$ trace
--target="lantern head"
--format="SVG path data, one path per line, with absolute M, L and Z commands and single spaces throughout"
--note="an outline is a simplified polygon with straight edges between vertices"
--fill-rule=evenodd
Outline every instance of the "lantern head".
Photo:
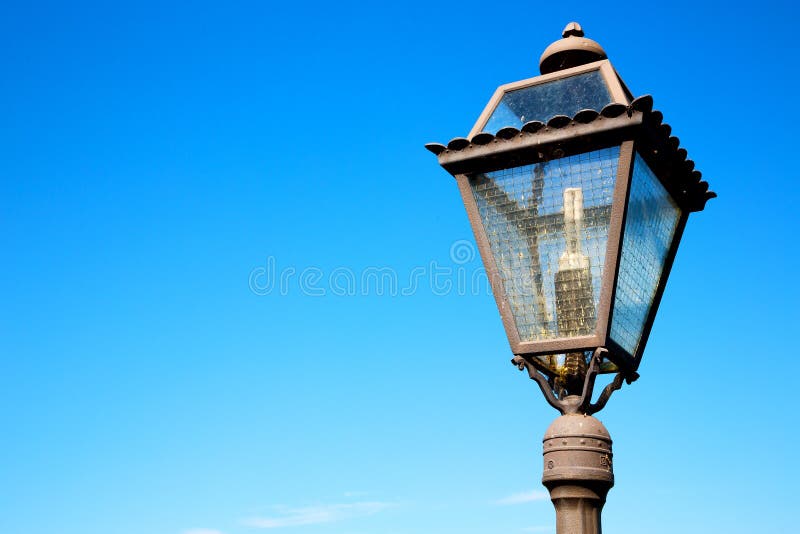
M 564 38 L 550 46 L 541 57 L 541 76 L 500 86 L 466 138 L 455 138 L 446 145 L 434 143 L 426 145 L 442 166 L 456 178 L 516 362 L 546 376 L 550 390 L 559 398 L 584 394 L 587 374 L 616 371 L 620 378 L 634 379 L 689 212 L 701 211 L 713 196 L 660 113 L 652 109 L 652 97 L 633 98 L 598 44 L 585 38 L 579 25 L 572 23 L 564 30 Z

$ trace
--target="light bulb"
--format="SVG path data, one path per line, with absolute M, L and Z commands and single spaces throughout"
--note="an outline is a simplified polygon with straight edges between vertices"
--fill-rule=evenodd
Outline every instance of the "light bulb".
M 582 241 L 584 213 L 582 188 L 565 188 L 563 195 L 563 213 L 565 250 L 559 258 L 559 268 L 555 275 L 556 316 L 559 336 L 566 338 L 592 334 L 596 319 L 589 256 L 583 252 Z M 556 379 L 557 388 L 569 394 L 579 394 L 582 389 L 587 367 L 586 359 L 583 352 L 573 352 L 556 359 L 558 375 Z

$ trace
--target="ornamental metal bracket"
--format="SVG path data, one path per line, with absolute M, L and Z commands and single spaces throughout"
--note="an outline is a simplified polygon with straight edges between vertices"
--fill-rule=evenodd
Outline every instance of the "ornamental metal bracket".
M 598 412 L 604 408 L 614 391 L 621 389 L 623 381 L 629 384 L 639 378 L 638 373 L 632 372 L 627 374 L 621 371 L 617 373 L 613 381 L 604 388 L 596 402 L 591 402 L 596 378 L 599 372 L 600 365 L 603 355 L 607 351 L 603 346 L 594 350 L 588 366 L 581 395 L 570 395 L 559 398 L 554 391 L 552 382 L 532 363 L 523 357 L 518 355 L 510 361 L 521 371 L 526 369 L 531 379 L 536 381 L 549 404 L 563 415 L 577 413 L 591 415 Z

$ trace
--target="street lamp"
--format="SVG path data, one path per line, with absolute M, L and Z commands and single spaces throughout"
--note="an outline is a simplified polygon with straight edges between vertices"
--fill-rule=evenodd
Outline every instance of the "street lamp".
M 658 110 L 654 112 L 652 96 L 633 97 L 597 42 L 587 39 L 578 23 L 569 23 L 560 39 L 549 46 L 540 58 L 540 76 L 500 86 L 466 138 L 457 137 L 446 145 L 431 143 L 426 145 L 446 170 L 456 178 L 514 356 L 512 362 L 537 382 L 549 404 L 561 413 L 544 435 L 544 481 L 556 509 L 558 534 L 600 533 L 600 512 L 613 482 L 611 439 L 603 425 L 591 415 L 602 409 L 614 391 L 638 378 L 637 371 L 689 213 L 703 210 L 707 201 L 714 196 Z M 614 373 L 614 378 L 592 403 L 594 381 L 599 373 Z

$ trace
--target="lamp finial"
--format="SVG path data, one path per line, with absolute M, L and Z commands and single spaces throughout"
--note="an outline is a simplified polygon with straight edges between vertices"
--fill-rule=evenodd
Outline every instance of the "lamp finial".
M 553 43 L 545 50 L 540 59 L 540 72 L 546 74 L 608 58 L 605 52 L 597 42 L 584 37 L 584 32 L 580 24 L 576 22 L 570 22 L 564 29 L 562 33 L 563 38 Z
M 562 33 L 562 37 L 565 38 L 572 36 L 579 37 L 584 37 L 584 32 L 580 24 L 576 22 L 570 22 L 564 29 Z

